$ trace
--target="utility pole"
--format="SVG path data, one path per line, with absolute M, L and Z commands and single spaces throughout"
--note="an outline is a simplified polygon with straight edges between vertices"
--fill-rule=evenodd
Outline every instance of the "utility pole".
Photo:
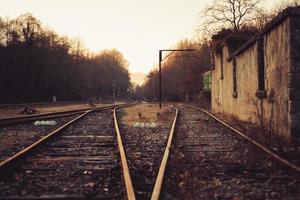
M 162 88 L 162 84 L 161 81 L 162 83 L 161 76 L 161 68 L 162 54 L 162 50 L 160 50 L 159 53 L 159 107 L 161 110 L 162 104 L 161 106 L 162 102 L 162 90 L 161 92 Z
M 114 102 L 115 100 L 115 91 L 116 81 L 114 80 L 112 80 L 112 98 Z
M 161 62 L 173 53 L 173 52 L 178 51 L 195 51 L 195 49 L 165 49 L 163 50 L 159 50 L 159 107 L 161 110 L 162 104 L 162 86 L 161 69 Z M 167 56 L 162 59 L 162 52 L 165 52 L 163 51 L 167 52 L 171 52 L 171 53 L 167 55 Z

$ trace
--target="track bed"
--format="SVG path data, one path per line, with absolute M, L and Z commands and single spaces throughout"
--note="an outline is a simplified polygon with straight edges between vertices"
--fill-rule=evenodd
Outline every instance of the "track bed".
M 223 199 L 227 200 L 258 199 L 276 199 L 293 200 L 300 199 L 300 180 L 293 174 L 279 166 L 265 154 L 258 150 L 253 146 L 234 134 L 207 115 L 194 109 L 180 106 L 179 113 L 179 117 L 172 149 L 165 178 L 161 199 Z
M 10 180 L 4 181 L 0 183 L 0 199 L 14 198 L 25 199 L 30 199 L 34 198 L 41 199 L 63 199 L 67 198 L 82 199 L 122 199 L 124 194 L 123 186 L 121 181 L 122 173 L 119 166 L 119 156 L 117 151 L 113 121 L 111 111 L 102 111 L 89 114 L 78 122 L 70 126 L 54 139 L 50 141 L 36 152 L 35 156 L 29 157 L 19 170 L 15 172 L 14 177 Z
M 55 121 L 56 125 L 34 125 L 34 121 L 32 122 L 25 122 L 18 124 L 12 125 L 8 125 L 0 127 L 0 162 L 2 161 L 30 145 L 57 128 L 78 116 L 79 115 L 74 116 L 55 118 L 51 119 L 51 121 Z
M 121 123 L 120 130 L 126 153 L 131 177 L 135 191 L 136 199 L 143 200 L 151 199 L 151 195 L 162 158 L 175 113 L 172 108 L 166 108 L 161 111 L 157 109 L 157 105 L 153 105 L 139 105 L 127 108 L 119 112 L 119 120 Z M 152 122 L 156 124 L 156 126 L 150 127 Z M 160 113 L 157 118 L 157 112 Z M 137 116 L 141 113 L 140 117 Z

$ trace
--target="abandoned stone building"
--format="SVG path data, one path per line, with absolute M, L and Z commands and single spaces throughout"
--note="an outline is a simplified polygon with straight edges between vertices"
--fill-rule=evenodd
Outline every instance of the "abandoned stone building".
M 272 20 L 261 32 L 256 34 L 236 48 L 236 44 L 240 44 L 241 40 L 229 34 L 224 38 L 213 38 L 214 49 L 212 55 L 212 72 L 211 105 L 214 112 L 225 113 L 236 117 L 241 120 L 259 124 L 263 121 L 265 125 L 272 126 L 274 134 L 281 136 L 290 142 L 298 140 L 300 136 L 300 7 L 293 7 L 285 10 Z

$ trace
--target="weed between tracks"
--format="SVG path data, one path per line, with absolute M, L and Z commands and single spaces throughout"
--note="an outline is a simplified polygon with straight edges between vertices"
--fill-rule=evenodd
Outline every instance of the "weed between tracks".
M 244 122 L 242 121 L 237 119 L 236 117 L 224 114 L 213 113 L 216 115 L 216 116 L 228 124 L 247 135 L 248 136 L 258 142 L 262 144 L 269 149 L 275 153 L 279 155 L 293 163 L 299 166 L 300 164 L 300 140 L 293 143 L 289 143 L 282 138 L 273 133 L 274 134 L 268 134 L 264 133 L 264 132 L 260 126 L 248 122 Z
M 136 198 L 145 200 L 150 198 L 158 172 L 167 140 L 175 114 L 175 111 L 169 107 L 164 107 L 160 110 L 157 105 L 147 104 L 144 104 L 126 108 L 121 111 L 121 116 L 118 112 L 118 117 L 121 123 L 120 130 L 124 144 L 130 172 L 135 192 Z M 134 126 L 136 122 L 148 124 L 153 123 L 158 125 L 154 127 L 146 126 Z
M 169 120 L 170 116 L 172 119 L 172 111 L 170 114 L 170 107 L 163 106 L 160 110 L 157 104 L 139 104 L 139 105 L 128 107 L 121 112 L 122 118 L 122 123 L 123 123 L 129 126 L 133 126 L 136 123 L 155 123 L 159 125 L 163 124 L 164 123 Z

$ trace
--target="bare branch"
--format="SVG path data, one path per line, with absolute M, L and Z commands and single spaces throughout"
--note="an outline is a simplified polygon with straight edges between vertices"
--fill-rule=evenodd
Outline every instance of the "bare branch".
M 204 17 L 207 25 L 206 28 L 213 27 L 214 30 L 216 27 L 223 28 L 230 28 L 236 31 L 240 30 L 242 26 L 250 21 L 250 19 L 253 19 L 258 9 L 258 5 L 261 0 L 216 0 L 213 5 L 208 7 L 202 11 Z

